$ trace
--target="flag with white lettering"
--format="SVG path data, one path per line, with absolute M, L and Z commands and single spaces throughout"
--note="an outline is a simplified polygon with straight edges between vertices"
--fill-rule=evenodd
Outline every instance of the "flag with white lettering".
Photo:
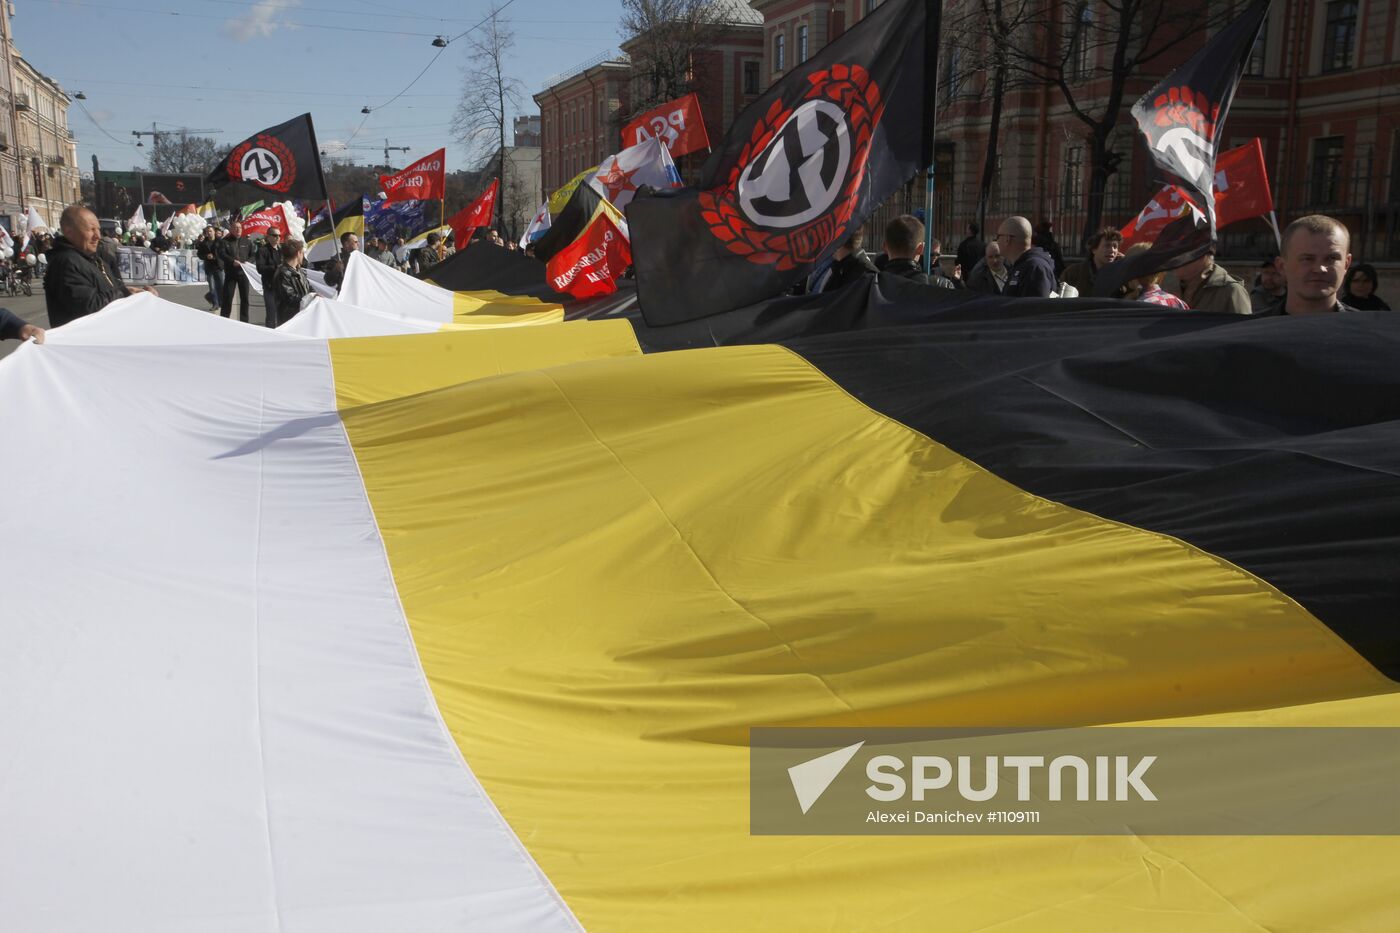
M 1213 193 L 1216 161 L 1222 137 L 1221 131 L 1237 87 L 1269 8 L 1269 0 L 1255 0 L 1243 14 L 1224 27 L 1196 53 L 1135 102 L 1131 110 L 1164 183 L 1178 185 L 1207 217 L 1212 232 L 1217 226 Z
M 249 237 L 266 235 L 270 231 L 275 230 L 285 237 L 289 234 L 289 227 L 284 208 L 279 204 L 254 213 L 242 220 L 243 235 Z
M 651 138 L 604 159 L 587 183 L 621 210 L 635 197 L 637 190 L 644 186 L 660 190 L 681 187 L 681 178 L 672 158 L 662 140 Z
M 780 294 L 835 251 L 880 203 L 926 166 L 925 137 L 932 110 L 926 103 L 926 50 L 938 27 L 925 0 L 888 0 L 806 62 L 795 67 L 738 117 L 703 166 L 698 187 L 634 199 L 628 207 L 640 301 L 646 321 L 654 327 L 709 316 Z
M 409 200 L 435 200 L 445 197 L 445 147 L 419 160 L 398 173 L 378 176 L 385 200 L 391 202 Z
M 711 148 L 697 94 L 692 93 L 682 98 L 662 104 L 637 116 L 622 129 L 622 146 L 628 147 L 642 143 L 658 137 L 674 159 L 693 152 Z
M 607 295 L 617 291 L 617 281 L 631 263 L 631 251 L 627 236 L 617 226 L 608 212 L 600 211 L 582 235 L 551 258 L 547 264 L 548 281 L 555 290 L 581 299 Z
M 208 176 L 206 183 L 210 188 L 222 188 L 236 182 L 246 201 L 256 200 L 262 192 L 272 192 L 276 201 L 295 197 L 325 199 L 327 195 L 313 124 L 309 113 L 255 134 L 235 145 Z

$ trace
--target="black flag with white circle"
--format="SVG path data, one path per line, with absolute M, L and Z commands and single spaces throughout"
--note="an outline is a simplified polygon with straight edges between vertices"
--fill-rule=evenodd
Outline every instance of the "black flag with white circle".
M 278 201 L 294 198 L 326 199 L 326 191 L 312 119 L 308 113 L 255 134 L 236 145 L 226 154 L 207 178 L 207 186 L 221 188 L 235 183 L 248 193 L 246 203 L 263 198 Z
M 923 166 L 931 112 L 924 99 L 928 30 L 937 31 L 937 5 L 923 0 L 888 0 L 808 61 L 798 64 L 739 116 L 705 164 L 698 186 L 633 199 L 626 208 L 642 313 L 650 325 L 662 325 L 708 316 L 776 296 L 831 255 L 882 201 L 904 184 Z

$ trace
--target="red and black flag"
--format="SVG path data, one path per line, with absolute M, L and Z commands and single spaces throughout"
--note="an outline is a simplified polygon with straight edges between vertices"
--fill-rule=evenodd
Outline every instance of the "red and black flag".
M 1145 94 L 1131 110 L 1164 183 L 1180 186 L 1208 218 L 1211 231 L 1215 229 L 1214 177 L 1216 159 L 1223 136 L 1223 124 L 1269 8 L 1269 0 L 1255 0 L 1245 12 L 1218 32 L 1194 55 Z
M 635 199 L 628 207 L 641 307 L 650 324 L 666 324 L 708 316 L 779 294 L 830 253 L 886 198 L 925 164 L 926 122 L 932 119 L 926 96 L 927 29 L 937 30 L 937 22 L 928 22 L 925 0 L 889 0 L 807 62 L 796 67 L 742 113 L 706 162 L 697 188 Z
M 263 130 L 234 146 L 209 175 L 206 182 L 210 188 L 222 188 L 233 183 L 243 186 L 248 202 L 273 194 L 272 200 L 302 199 L 325 199 L 327 195 L 312 118 L 308 112 L 279 125 Z

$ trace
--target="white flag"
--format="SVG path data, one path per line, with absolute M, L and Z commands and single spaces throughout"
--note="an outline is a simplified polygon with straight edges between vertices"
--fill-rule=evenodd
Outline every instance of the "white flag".
M 682 187 L 681 179 L 670 154 L 661 138 L 653 137 L 603 160 L 597 171 L 587 182 L 620 210 L 633 199 L 638 188 L 645 185 L 660 189 Z
M 36 208 L 31 205 L 28 208 L 26 214 L 26 231 L 30 233 L 45 231 L 49 230 L 49 227 L 39 214 Z
M 144 216 L 144 211 L 143 206 L 139 205 L 129 220 L 127 226 L 128 230 L 133 230 L 137 228 L 146 226 L 146 220 Z
M 533 241 L 540 238 L 552 225 L 551 217 L 549 211 L 548 200 L 542 205 L 522 236 L 519 244 L 522 249 L 526 248 Z

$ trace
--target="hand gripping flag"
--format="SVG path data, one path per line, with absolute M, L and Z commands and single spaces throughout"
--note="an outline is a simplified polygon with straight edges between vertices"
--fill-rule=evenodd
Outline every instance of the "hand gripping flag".
M 681 178 L 662 140 L 651 138 L 605 159 L 587 182 L 619 209 L 623 209 L 643 186 L 661 190 L 681 187 Z
M 626 125 L 622 132 L 622 146 L 627 147 L 643 143 L 652 138 L 659 138 L 673 159 L 703 149 L 709 149 L 710 145 L 697 94 L 692 93 L 682 98 L 665 103 L 638 116 Z
M 320 199 L 327 197 L 315 134 L 310 114 L 304 114 L 282 124 L 264 130 L 237 144 L 207 177 L 207 185 L 216 189 L 238 182 L 247 194 L 246 200 L 256 200 L 260 195 L 253 192 L 271 192 L 274 200 L 285 200 L 294 197 Z
M 925 121 L 931 118 L 925 102 L 926 4 L 923 0 L 889 0 L 803 65 L 794 68 L 740 115 L 703 167 L 698 189 L 636 199 L 628 208 L 642 311 L 650 325 L 681 322 L 733 309 L 782 292 L 835 250 L 878 204 L 915 174 L 924 163 Z
M 445 147 L 419 160 L 398 173 L 378 176 L 384 195 L 384 200 L 391 202 L 409 200 L 432 200 L 444 198 L 445 193 Z
M 469 241 L 474 229 L 489 226 L 494 215 L 494 207 L 498 192 L 499 179 L 495 179 L 479 197 L 448 219 L 448 225 L 452 228 L 457 249 L 463 249 Z
M 1216 160 L 1222 135 L 1221 131 L 1240 79 L 1269 7 L 1269 0 L 1255 0 L 1245 12 L 1218 32 L 1194 55 L 1140 98 L 1131 110 L 1156 165 L 1166 184 L 1177 184 L 1206 215 L 1212 233 L 1217 227 L 1213 194 Z
M 1260 143 L 1257 138 L 1248 144 L 1222 153 L 1218 156 L 1214 182 L 1214 197 L 1218 228 L 1265 214 L 1273 209 L 1272 197 Z M 1192 209 L 1190 200 L 1179 186 L 1169 185 L 1158 192 L 1135 218 L 1121 229 L 1124 249 L 1138 242 L 1152 241 L 1172 220 Z
M 621 231 L 607 212 L 599 212 L 583 234 L 549 260 L 547 267 L 549 282 L 554 289 L 581 299 L 612 294 L 617 291 L 616 281 L 631 263 L 631 253 L 626 234 Z

